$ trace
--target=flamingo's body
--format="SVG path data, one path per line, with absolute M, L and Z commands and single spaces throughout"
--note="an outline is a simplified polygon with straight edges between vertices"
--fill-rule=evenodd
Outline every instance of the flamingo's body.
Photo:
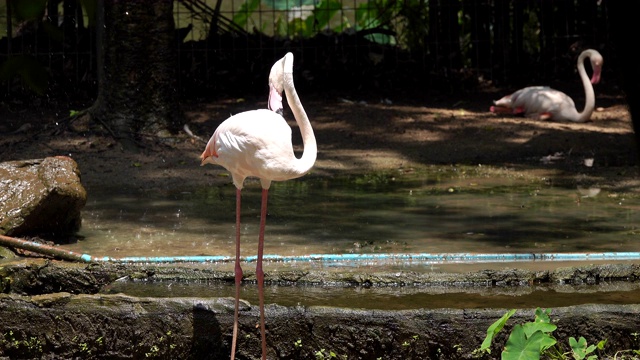
M 229 118 L 219 125 L 209 142 L 205 151 L 206 162 L 223 166 L 232 174 L 234 183 L 240 190 L 245 178 L 252 176 L 260 179 L 264 189 L 269 187 L 266 181 L 283 181 L 304 175 L 309 169 L 300 167 L 294 152 L 291 140 L 292 136 L 292 130 L 283 117 L 276 112 L 266 109 L 258 109 L 240 113 Z M 206 151 L 214 151 L 207 157 Z
M 267 211 L 268 190 L 272 181 L 282 181 L 299 177 L 308 172 L 316 161 L 317 147 L 312 127 L 296 92 L 293 80 L 293 55 L 288 53 L 273 65 L 269 78 L 270 92 L 268 109 L 248 111 L 232 116 L 220 124 L 209 141 L 201 157 L 202 165 L 209 163 L 223 166 L 231 173 L 236 190 L 236 241 L 235 280 L 236 290 L 234 323 L 231 356 L 234 360 L 237 338 L 240 285 L 242 278 L 242 270 L 240 266 L 240 214 L 241 192 L 245 178 L 250 177 L 259 177 L 262 187 L 262 200 L 256 273 L 258 284 L 260 307 L 260 320 L 262 343 L 262 359 L 266 359 L 266 342 L 264 312 L 264 275 L 262 267 L 264 233 Z M 300 130 L 304 144 L 304 150 L 300 159 L 295 157 L 291 140 L 291 129 L 282 116 L 282 93 L 283 89 Z
M 600 53 L 592 49 L 582 51 L 578 59 L 577 67 L 585 92 L 585 109 L 579 113 L 572 98 L 560 91 L 544 86 L 538 86 L 526 87 L 495 101 L 490 111 L 496 113 L 502 113 L 523 114 L 528 117 L 544 120 L 583 122 L 588 121 L 595 108 L 595 97 L 593 85 L 599 83 L 603 62 L 603 58 Z M 584 66 L 584 62 L 589 57 L 593 72 L 590 80 Z

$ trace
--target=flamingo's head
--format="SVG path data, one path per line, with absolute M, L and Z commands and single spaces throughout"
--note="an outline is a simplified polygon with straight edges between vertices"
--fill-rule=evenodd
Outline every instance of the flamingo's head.
M 284 65 L 285 57 L 275 62 L 271 69 L 269 77 L 269 91 L 268 108 L 273 111 L 281 115 L 283 114 L 282 92 L 284 91 Z
M 600 80 L 603 63 L 603 56 L 597 51 L 592 49 L 588 50 L 589 54 L 589 58 L 590 60 L 593 73 L 591 79 L 591 84 L 597 84 Z

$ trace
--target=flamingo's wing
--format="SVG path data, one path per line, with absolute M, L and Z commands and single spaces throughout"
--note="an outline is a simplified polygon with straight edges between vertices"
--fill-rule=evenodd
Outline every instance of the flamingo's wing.
M 218 157 L 211 161 L 226 168 L 233 176 L 243 180 L 247 177 L 252 176 L 264 179 L 278 180 L 277 171 L 288 171 L 281 169 L 295 157 L 291 137 L 291 128 L 282 116 L 272 111 L 263 109 L 243 112 L 229 118 L 219 125 L 210 141 Z
M 566 109 L 576 109 L 573 100 L 568 96 L 562 92 L 548 87 L 529 87 L 521 90 L 512 96 L 512 107 L 515 109 L 521 109 L 527 117 L 546 119 L 558 117 Z
M 493 102 L 495 104 L 490 109 L 491 112 L 498 113 L 507 113 L 520 114 L 525 113 L 522 104 L 526 98 L 530 97 L 530 94 L 537 91 L 541 91 L 549 87 L 537 86 L 533 86 L 520 89 L 511 94 L 505 96 Z

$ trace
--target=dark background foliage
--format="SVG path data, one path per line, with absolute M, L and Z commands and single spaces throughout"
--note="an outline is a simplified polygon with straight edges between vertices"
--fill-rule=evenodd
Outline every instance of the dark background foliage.
M 298 83 L 303 90 L 386 93 L 402 91 L 474 92 L 488 85 L 511 89 L 534 84 L 576 83 L 575 60 L 582 49 L 595 47 L 606 59 L 604 80 L 615 85 L 616 52 L 611 43 L 608 2 L 567 0 L 545 1 L 499 0 L 422 0 L 318 1 L 308 0 L 227 2 L 220 0 L 178 0 L 173 3 L 175 27 L 175 39 L 178 95 L 187 98 L 223 95 L 246 95 L 251 92 L 264 93 L 265 74 L 273 60 L 286 51 L 293 51 L 297 57 L 296 68 L 303 78 Z M 43 100 L 62 99 L 70 102 L 94 99 L 97 91 L 96 26 L 103 26 L 95 13 L 100 4 L 98 0 L 17 1 L 9 0 L 0 5 L 0 26 L 5 27 L 5 34 L 0 41 L 0 96 L 5 97 L 38 97 Z M 299 16 L 305 8 L 308 16 Z

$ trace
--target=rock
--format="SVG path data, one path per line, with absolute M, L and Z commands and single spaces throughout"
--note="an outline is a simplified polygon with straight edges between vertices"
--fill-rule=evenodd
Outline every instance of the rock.
M 606 339 L 605 354 L 625 354 L 639 345 L 635 336 L 640 320 L 640 306 L 636 298 L 639 264 L 626 263 L 593 265 L 541 271 L 548 274 L 530 282 L 534 275 L 524 270 L 489 270 L 444 272 L 436 278 L 433 270 L 368 274 L 368 270 L 338 269 L 276 271 L 267 273 L 271 285 L 286 284 L 282 287 L 305 287 L 305 295 L 298 302 L 287 297 L 288 306 L 281 305 L 272 297 L 266 307 L 268 332 L 267 336 L 269 359 L 312 359 L 317 358 L 406 360 L 411 359 L 498 359 L 513 325 L 533 321 L 536 310 L 525 305 L 532 303 L 551 309 L 552 323 L 558 327 L 552 334 L 566 350 L 570 336 L 584 336 L 590 345 Z M 0 359 L 221 359 L 229 357 L 234 317 L 234 299 L 209 290 L 198 292 L 185 291 L 192 284 L 233 286 L 234 278 L 233 268 L 226 265 L 206 263 L 139 263 L 95 262 L 86 264 L 38 259 L 25 259 L 0 265 L 0 333 Z M 401 310 L 383 309 L 389 305 L 394 306 L 393 296 L 372 309 L 338 307 L 334 302 L 321 306 L 304 305 L 313 287 L 324 292 L 336 292 L 339 304 L 345 288 L 358 289 L 358 295 L 374 304 L 381 297 L 375 288 L 392 287 L 404 295 L 412 293 L 412 309 Z M 241 307 L 238 359 L 258 359 L 261 353 L 260 334 L 255 325 L 260 313 L 259 306 L 242 300 Z M 491 325 L 508 311 L 505 305 L 519 308 L 491 343 L 491 354 L 477 352 Z M 608 304 L 561 305 L 567 303 L 604 300 L 597 294 L 630 303 L 625 305 Z M 586 275 L 600 278 L 597 287 L 585 288 L 582 281 L 572 280 Z M 373 283 L 371 289 L 359 284 L 346 284 L 340 279 L 359 278 Z M 436 294 L 450 297 L 450 307 L 443 307 Z M 556 294 L 549 298 L 535 293 Z M 145 294 L 139 298 L 125 293 Z M 603 359 L 613 359 L 599 353 Z M 389 283 L 395 277 L 396 285 Z
M 164 297 L 136 297 L 118 294 L 75 295 L 63 292 L 29 297 L 12 294 L 0 294 L 0 332 L 5 336 L 0 345 L 0 355 L 10 359 L 143 359 L 147 358 L 170 359 L 223 359 L 229 357 L 233 318 L 233 298 Z M 267 336 L 269 359 L 313 359 L 324 358 L 405 360 L 410 359 L 478 359 L 499 358 L 512 325 L 533 321 L 535 309 L 518 309 L 502 332 L 495 337 L 490 346 L 491 354 L 477 353 L 490 325 L 506 313 L 508 309 L 461 309 L 369 310 L 314 306 L 284 306 L 269 303 L 266 308 L 269 331 Z M 570 336 L 585 336 L 590 345 L 606 339 L 606 352 L 611 354 L 636 349 L 637 344 L 632 337 L 640 320 L 640 305 L 587 305 L 553 308 L 553 324 L 559 328 L 553 335 L 566 348 Z M 255 327 L 259 306 L 247 304 L 240 317 L 238 359 L 258 359 L 260 355 L 260 339 Z
M 16 254 L 8 248 L 0 247 L 0 259 L 12 259 L 16 257 Z M 0 288 L 1 290 L 1 285 Z
M 79 229 L 81 224 L 81 210 L 86 203 L 86 191 L 80 181 L 80 172 L 76 163 L 72 158 L 62 156 L 39 159 L 13 161 L 0 163 L 0 233 L 9 236 L 44 235 L 62 236 L 71 234 Z

